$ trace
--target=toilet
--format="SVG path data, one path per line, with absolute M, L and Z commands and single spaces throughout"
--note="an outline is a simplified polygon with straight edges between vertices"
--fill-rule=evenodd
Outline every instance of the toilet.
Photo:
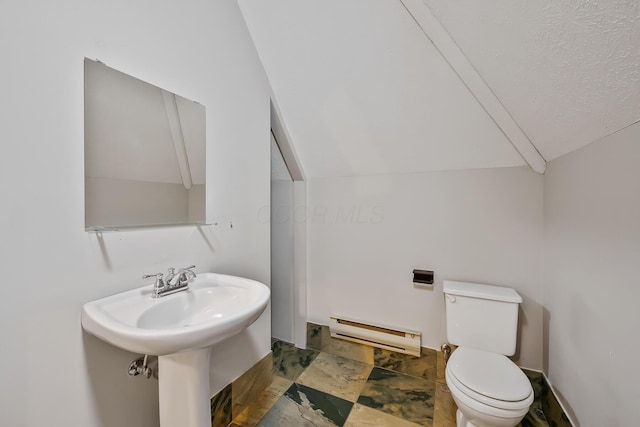
M 458 346 L 449 359 L 446 366 L 445 377 L 453 398 L 458 407 L 456 415 L 458 427 L 515 427 L 527 413 L 535 397 L 529 380 L 520 368 L 507 357 L 513 355 L 516 349 L 518 310 L 522 298 L 516 291 L 510 288 L 463 282 L 444 281 L 447 339 L 449 343 Z

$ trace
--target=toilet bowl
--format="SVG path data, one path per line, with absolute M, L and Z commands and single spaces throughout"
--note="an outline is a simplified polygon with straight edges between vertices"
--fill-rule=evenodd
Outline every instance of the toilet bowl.
M 513 362 L 503 355 L 474 349 L 461 347 L 454 352 L 448 362 L 445 373 L 447 384 L 458 407 L 457 416 L 457 427 L 512 427 L 518 424 L 528 411 L 534 397 L 533 391 L 530 383 L 526 376 Z
M 534 398 L 532 386 L 528 379 L 521 369 L 507 357 L 515 353 L 517 341 L 518 308 L 523 299 L 514 289 L 489 285 L 445 280 L 443 286 L 445 297 L 447 336 L 449 343 L 459 346 L 449 358 L 445 373 L 447 384 L 458 407 L 457 416 L 457 427 L 515 427 L 526 414 Z

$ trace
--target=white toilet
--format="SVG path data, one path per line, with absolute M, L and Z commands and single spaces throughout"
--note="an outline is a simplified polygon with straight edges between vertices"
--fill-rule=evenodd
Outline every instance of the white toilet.
M 449 359 L 446 368 L 446 382 L 458 407 L 457 415 L 457 427 L 515 427 L 526 414 L 534 398 L 533 390 L 528 379 L 521 369 L 506 357 L 515 354 L 517 335 L 518 308 L 523 299 L 514 290 L 509 288 L 462 282 L 444 281 L 447 337 L 449 343 L 458 346 Z

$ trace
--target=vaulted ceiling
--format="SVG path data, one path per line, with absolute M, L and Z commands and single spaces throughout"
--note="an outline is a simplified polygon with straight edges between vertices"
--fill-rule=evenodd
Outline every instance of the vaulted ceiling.
M 545 158 L 550 160 L 581 147 L 640 120 L 640 2 L 633 0 L 546 0 L 542 1 L 504 0 L 481 2 L 470 0 L 427 0 L 425 6 L 430 8 Z
M 640 7 L 636 1 L 548 1 L 502 0 L 491 2 L 464 0 L 323 0 L 319 2 L 301 2 L 297 0 L 238 0 L 273 89 L 276 100 L 307 177 L 342 176 L 436 170 L 517 166 L 533 162 L 522 149 L 517 135 L 543 163 L 564 154 L 640 120 Z M 440 29 L 440 34 L 432 34 L 433 28 L 425 26 L 421 16 L 430 16 Z M 469 63 L 466 72 L 451 55 L 452 50 Z M 505 110 L 501 117 L 490 104 Z M 440 43 L 443 33 L 449 44 Z

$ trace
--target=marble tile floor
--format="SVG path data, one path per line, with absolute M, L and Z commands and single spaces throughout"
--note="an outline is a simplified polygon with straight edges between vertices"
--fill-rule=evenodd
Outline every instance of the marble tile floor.
M 435 351 L 426 351 L 423 357 L 418 358 L 378 349 L 374 351 L 373 364 L 313 349 L 302 350 L 282 341 L 274 340 L 272 344 L 273 358 L 273 381 L 256 400 L 236 416 L 228 426 L 235 427 L 343 426 L 354 427 L 411 427 L 422 426 L 455 427 L 455 404 L 441 374 L 443 370 L 442 361 Z M 529 413 L 522 422 L 520 427 L 549 426 L 544 416 L 541 402 L 536 400 Z M 535 374 L 529 375 L 537 395 L 540 391 L 539 379 Z

